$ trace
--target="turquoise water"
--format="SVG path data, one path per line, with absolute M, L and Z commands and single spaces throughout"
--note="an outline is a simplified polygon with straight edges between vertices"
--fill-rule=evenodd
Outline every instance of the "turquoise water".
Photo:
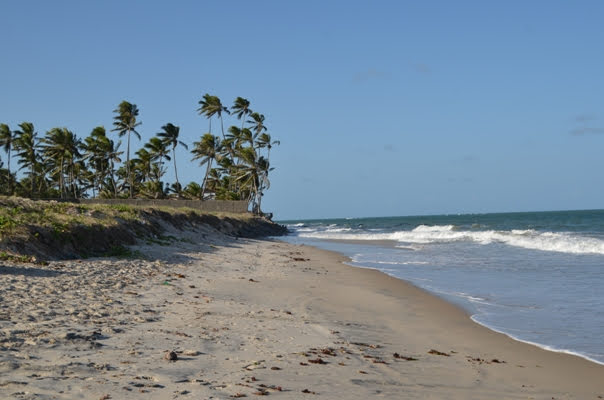
M 378 269 L 393 276 L 409 281 L 465 308 L 476 322 L 520 340 L 535 344 L 547 349 L 573 353 L 604 364 L 604 210 L 579 211 L 457 215 L 282 221 L 291 231 L 286 241 L 307 244 L 340 252 L 350 257 L 354 266 Z

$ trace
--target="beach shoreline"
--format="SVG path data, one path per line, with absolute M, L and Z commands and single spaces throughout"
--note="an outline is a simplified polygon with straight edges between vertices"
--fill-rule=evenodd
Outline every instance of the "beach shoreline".
M 387 276 L 394 278 L 425 292 L 429 295 L 436 297 L 460 309 L 471 321 L 480 326 L 496 333 L 501 334 L 517 342 L 530 345 L 546 351 L 563 354 L 575 356 L 604 367 L 604 363 L 583 354 L 570 350 L 564 349 L 560 349 L 539 343 L 529 341 L 512 335 L 504 330 L 500 330 L 486 324 L 482 323 L 476 319 L 474 314 L 469 310 L 440 294 L 421 287 L 412 282 L 388 273 L 379 269 L 380 268 L 359 265 L 355 265 L 354 261 L 350 257 L 343 255 L 346 259 L 343 263 L 352 268 L 367 269 L 376 271 L 382 273 Z M 365 243 L 360 241 L 344 240 L 328 240 L 334 242 L 370 245 L 376 245 L 376 241 Z M 383 246 L 383 243 L 378 244 Z M 336 250 L 335 252 L 339 254 Z
M 604 300 L 599 294 L 604 278 L 601 267 L 604 260 L 604 234 L 602 222 L 604 215 L 603 211 L 567 211 L 557 212 L 451 215 L 369 218 L 342 220 L 335 219 L 287 222 L 292 233 L 284 239 L 291 243 L 312 245 L 344 254 L 352 259 L 352 265 L 376 269 L 414 284 L 467 310 L 474 321 L 495 331 L 504 333 L 517 340 L 536 345 L 548 350 L 575 354 L 597 363 L 604 364 L 602 335 Z
M 3 284 L 0 338 L 0 397 L 21 399 L 82 398 L 104 399 L 137 398 L 166 399 L 206 398 L 225 399 L 267 394 L 294 399 L 306 396 L 325 398 L 448 398 L 459 399 L 542 398 L 595 399 L 604 397 L 603 366 L 572 355 L 548 351 L 515 340 L 473 322 L 465 310 L 407 282 L 375 270 L 348 266 L 346 256 L 317 248 L 274 240 L 235 239 L 218 233 L 208 235 L 202 244 L 196 231 L 178 231 L 177 240 L 163 246 L 144 243 L 133 248 L 147 259 L 141 260 L 98 259 L 51 262 L 48 266 L 3 264 L 0 275 Z

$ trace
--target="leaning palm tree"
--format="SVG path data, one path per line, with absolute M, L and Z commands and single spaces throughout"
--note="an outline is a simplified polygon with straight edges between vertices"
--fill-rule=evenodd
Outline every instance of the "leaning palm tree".
M 208 175 L 212 166 L 212 162 L 220 158 L 221 148 L 221 143 L 219 138 L 209 133 L 207 133 L 202 136 L 200 141 L 193 143 L 193 148 L 192 152 L 194 156 L 191 160 L 200 160 L 200 165 L 207 164 L 206 171 L 202 185 L 201 199 L 202 197 L 202 200 L 205 192 Z
M 19 130 L 15 131 L 14 147 L 16 151 L 21 165 L 20 169 L 29 168 L 29 179 L 30 187 L 29 196 L 34 197 L 35 188 L 37 181 L 37 176 L 36 171 L 40 170 L 40 165 L 37 152 L 38 148 L 38 144 L 36 140 L 37 134 L 32 123 L 28 122 L 19 123 Z
M 11 177 L 11 151 L 14 145 L 14 141 L 15 137 L 14 132 L 11 131 L 8 125 L 3 123 L 4 124 L 0 124 L 0 147 L 3 147 L 7 155 L 7 164 L 8 176 Z M 13 193 L 12 179 L 8 179 L 8 192 L 11 196 Z
M 157 134 L 167 145 L 172 147 L 172 153 L 174 165 L 174 169 L 176 182 L 176 186 L 177 194 L 181 195 L 180 194 L 180 185 L 178 177 L 176 159 L 175 150 L 178 144 L 188 150 L 188 146 L 182 141 L 178 140 L 180 128 L 170 123 L 162 126 L 162 131 Z
M 140 134 L 136 131 L 136 127 L 140 126 L 142 122 L 137 122 L 137 117 L 139 113 L 137 106 L 126 101 L 122 101 L 113 112 L 117 114 L 114 118 L 114 129 L 111 131 L 117 131 L 120 138 L 121 137 L 127 134 L 127 151 L 126 172 L 129 182 L 129 194 L 130 198 L 133 198 L 133 183 L 130 168 L 130 134 L 133 132 L 140 141 L 141 137 Z
M 246 99 L 241 97 L 237 97 L 234 102 L 233 106 L 231 108 L 232 113 L 236 115 L 238 119 L 242 119 L 241 129 L 243 129 L 243 125 L 245 121 L 246 116 L 253 112 L 250 108 L 250 102 Z

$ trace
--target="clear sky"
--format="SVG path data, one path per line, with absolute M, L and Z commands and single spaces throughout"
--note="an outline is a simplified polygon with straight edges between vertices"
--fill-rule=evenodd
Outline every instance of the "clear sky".
M 182 139 L 190 144 L 208 130 L 208 121 L 195 113 L 203 93 L 217 94 L 229 106 L 237 95 L 250 99 L 253 110 L 265 114 L 270 134 L 282 144 L 271 152 L 272 186 L 266 195 L 262 207 L 282 219 L 604 208 L 604 2 L 600 1 L 243 1 L 5 1 L 0 2 L 0 120 L 15 128 L 19 122 L 32 121 L 40 134 L 56 126 L 65 126 L 83 138 L 98 124 L 111 129 L 114 108 L 124 99 L 139 105 L 142 145 L 168 121 L 180 126 Z M 204 170 L 189 160 L 191 155 L 179 150 L 179 180 L 201 182 Z

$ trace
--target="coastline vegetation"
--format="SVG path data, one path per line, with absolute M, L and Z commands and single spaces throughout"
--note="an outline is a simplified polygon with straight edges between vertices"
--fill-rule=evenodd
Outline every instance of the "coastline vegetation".
M 24 197 L 34 199 L 127 198 L 165 198 L 247 200 L 254 212 L 261 213 L 262 194 L 270 187 L 269 174 L 272 169 L 269 160 L 272 147 L 280 143 L 268 133 L 264 115 L 253 111 L 248 100 L 238 96 L 230 108 L 224 106 L 217 96 L 205 94 L 199 102 L 198 114 L 208 119 L 210 129 L 191 145 L 190 154 L 204 169 L 198 182 L 191 182 L 183 187 L 178 178 L 175 148 L 182 147 L 189 150 L 189 145 L 179 140 L 180 128 L 169 122 L 162 126 L 160 131 L 133 153 L 131 142 L 142 139 L 138 129 L 141 124 L 137 105 L 123 100 L 114 111 L 113 128 L 109 133 L 103 126 L 94 127 L 87 137 L 82 138 L 65 127 L 53 127 L 40 136 L 32 122 L 22 122 L 15 128 L 0 122 L 0 146 L 4 150 L 5 158 L 0 158 L 0 195 Z M 166 177 L 170 161 L 173 161 L 175 182 L 167 182 Z M 11 223 L 3 213 L 0 217 L 0 230 L 11 228 Z M 212 132 L 212 121 L 216 117 L 220 122 L 220 137 Z M 225 116 L 233 116 L 238 122 L 224 129 Z M 122 150 L 122 140 L 126 141 L 126 150 Z
M 233 214 L 221 212 L 208 212 L 185 207 L 154 206 L 150 207 L 120 204 L 80 204 L 69 202 L 35 200 L 13 196 L 0 196 L 0 261 L 33 262 L 46 259 L 84 258 L 92 256 L 137 257 L 141 256 L 127 247 L 141 241 L 149 244 L 164 245 L 183 240 L 165 231 L 165 227 L 170 225 L 178 231 L 205 226 L 230 236 L 253 237 L 284 234 L 286 228 L 251 214 Z

